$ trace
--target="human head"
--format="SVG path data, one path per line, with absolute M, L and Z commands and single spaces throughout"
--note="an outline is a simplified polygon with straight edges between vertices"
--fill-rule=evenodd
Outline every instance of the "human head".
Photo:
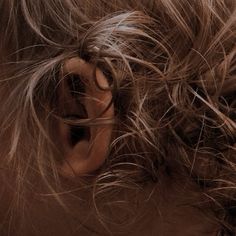
M 81 186 L 91 186 L 94 194 L 110 189 L 110 186 L 133 187 L 147 181 L 154 182 L 159 179 L 159 169 L 172 169 L 172 165 L 185 172 L 202 188 L 203 195 L 209 196 L 206 201 L 209 208 L 218 209 L 214 212 L 224 226 L 228 226 L 235 195 L 235 166 L 234 162 L 235 116 L 234 86 L 236 61 L 235 54 L 235 0 L 197 1 L 184 0 L 180 1 L 163 0 L 149 1 L 72 1 L 40 0 L 34 1 L 20 0 L 9 0 L 0 2 L 1 44 L 2 55 L 0 97 L 2 110 L 0 116 L 1 131 L 0 140 L 2 179 L 6 188 L 15 190 L 14 203 L 19 207 L 16 203 L 32 194 L 40 195 L 40 191 L 50 193 L 63 205 L 62 200 L 58 193 L 62 178 L 68 178 Z M 93 142 L 90 135 L 92 127 L 99 125 L 106 128 L 106 147 L 96 167 L 72 172 L 61 168 L 66 165 L 72 170 L 74 161 L 68 161 L 64 145 L 66 133 L 78 126 L 77 132 Z M 86 102 L 80 100 L 88 96 L 93 101 L 85 110 L 85 121 L 64 113 L 77 106 L 83 110 Z M 87 77 L 80 74 L 84 64 L 91 74 Z M 94 112 L 89 112 L 95 116 L 88 117 L 88 107 L 93 109 L 99 104 L 103 104 Z M 214 201 L 208 203 L 210 198 L 221 204 L 223 208 L 215 208 Z M 101 93 L 102 98 L 97 100 L 97 93 Z M 87 183 L 88 176 L 93 179 Z

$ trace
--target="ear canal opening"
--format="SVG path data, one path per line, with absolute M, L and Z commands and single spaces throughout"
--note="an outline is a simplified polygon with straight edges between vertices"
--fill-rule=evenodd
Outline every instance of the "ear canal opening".
M 79 142 L 83 140 L 89 141 L 90 139 L 90 129 L 87 127 L 71 126 L 70 131 L 69 139 L 70 145 L 73 147 L 74 146 Z

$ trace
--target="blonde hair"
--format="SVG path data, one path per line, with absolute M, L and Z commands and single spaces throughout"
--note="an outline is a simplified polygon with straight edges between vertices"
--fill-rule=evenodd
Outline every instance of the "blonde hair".
M 10 210 L 22 212 L 27 198 L 33 194 L 40 195 L 40 189 L 51 194 L 64 206 L 61 195 L 61 179 L 56 168 L 61 156 L 56 143 L 53 128 L 55 120 L 64 119 L 66 123 L 72 121 L 61 117 L 57 108 L 58 85 L 64 79 L 60 76 L 61 66 L 67 58 L 78 56 L 100 68 L 109 78 L 116 112 L 114 134 L 110 149 L 110 154 L 104 166 L 96 176 L 92 186 L 94 197 L 116 187 L 129 188 L 139 186 L 148 181 L 158 181 L 160 167 L 168 168 L 171 162 L 177 162 L 181 170 L 187 173 L 200 187 L 205 200 L 203 204 L 213 213 L 222 226 L 222 234 L 231 235 L 235 232 L 236 182 L 235 149 L 236 127 L 236 103 L 235 99 L 236 83 L 236 2 L 232 0 L 162 0 L 136 1 L 74 0 L 61 1 L 55 0 L 9 0 L 0 2 L 0 36 L 0 46 L 3 57 L 1 61 L 0 94 L 1 107 L 0 120 L 1 179 L 4 187 L 15 190 Z

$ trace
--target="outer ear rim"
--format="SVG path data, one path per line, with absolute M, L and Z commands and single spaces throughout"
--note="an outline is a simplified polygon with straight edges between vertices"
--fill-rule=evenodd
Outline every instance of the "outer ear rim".
M 89 140 L 81 140 L 70 150 L 65 153 L 64 161 L 58 168 L 60 174 L 64 177 L 86 176 L 101 168 L 107 158 L 112 135 L 113 125 L 111 124 L 104 124 L 102 125 L 89 127 L 91 136 Z M 86 86 L 86 93 L 96 99 L 87 99 L 84 103 L 88 114 L 88 118 L 94 118 L 100 115 L 100 118 L 110 119 L 114 119 L 114 107 L 111 103 L 112 97 L 112 92 L 109 90 L 99 90 L 94 82 L 93 84 L 93 78 L 95 74 L 99 86 L 103 88 L 109 88 L 108 80 L 107 79 L 100 69 L 96 68 L 92 65 L 79 58 L 71 58 L 64 63 L 63 70 L 63 74 L 75 74 L 81 77 Z M 106 111 L 102 113 L 103 109 Z

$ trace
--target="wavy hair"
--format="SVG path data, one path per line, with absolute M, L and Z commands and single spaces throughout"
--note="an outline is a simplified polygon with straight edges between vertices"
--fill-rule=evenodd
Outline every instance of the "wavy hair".
M 0 46 L 1 50 L 0 81 L 0 148 L 2 189 L 6 188 L 12 195 L 11 202 L 6 222 L 12 222 L 13 215 L 26 214 L 27 199 L 36 195 L 43 199 L 47 195 L 52 195 L 63 206 L 68 209 L 61 193 L 70 192 L 62 188 L 62 180 L 56 168 L 61 159 L 61 154 L 58 149 L 54 129 L 55 120 L 63 120 L 68 123 L 72 121 L 62 117 L 58 109 L 58 86 L 64 78 L 60 76 L 61 67 L 66 59 L 78 56 L 100 68 L 109 80 L 116 112 L 114 132 L 109 155 L 105 164 L 89 185 L 86 179 L 79 179 L 80 188 L 91 188 L 95 205 L 97 196 L 106 194 L 114 189 L 138 188 L 147 182 L 157 182 L 161 171 L 171 172 L 173 162 L 198 185 L 203 197 L 202 206 L 212 212 L 215 220 L 221 224 L 221 235 L 234 235 L 236 227 L 236 155 L 235 151 L 236 129 L 236 2 L 232 0 L 148 0 L 109 1 L 101 0 L 46 0 L 9 0 L 0 2 Z M 86 121 L 83 125 L 89 126 L 91 121 Z

